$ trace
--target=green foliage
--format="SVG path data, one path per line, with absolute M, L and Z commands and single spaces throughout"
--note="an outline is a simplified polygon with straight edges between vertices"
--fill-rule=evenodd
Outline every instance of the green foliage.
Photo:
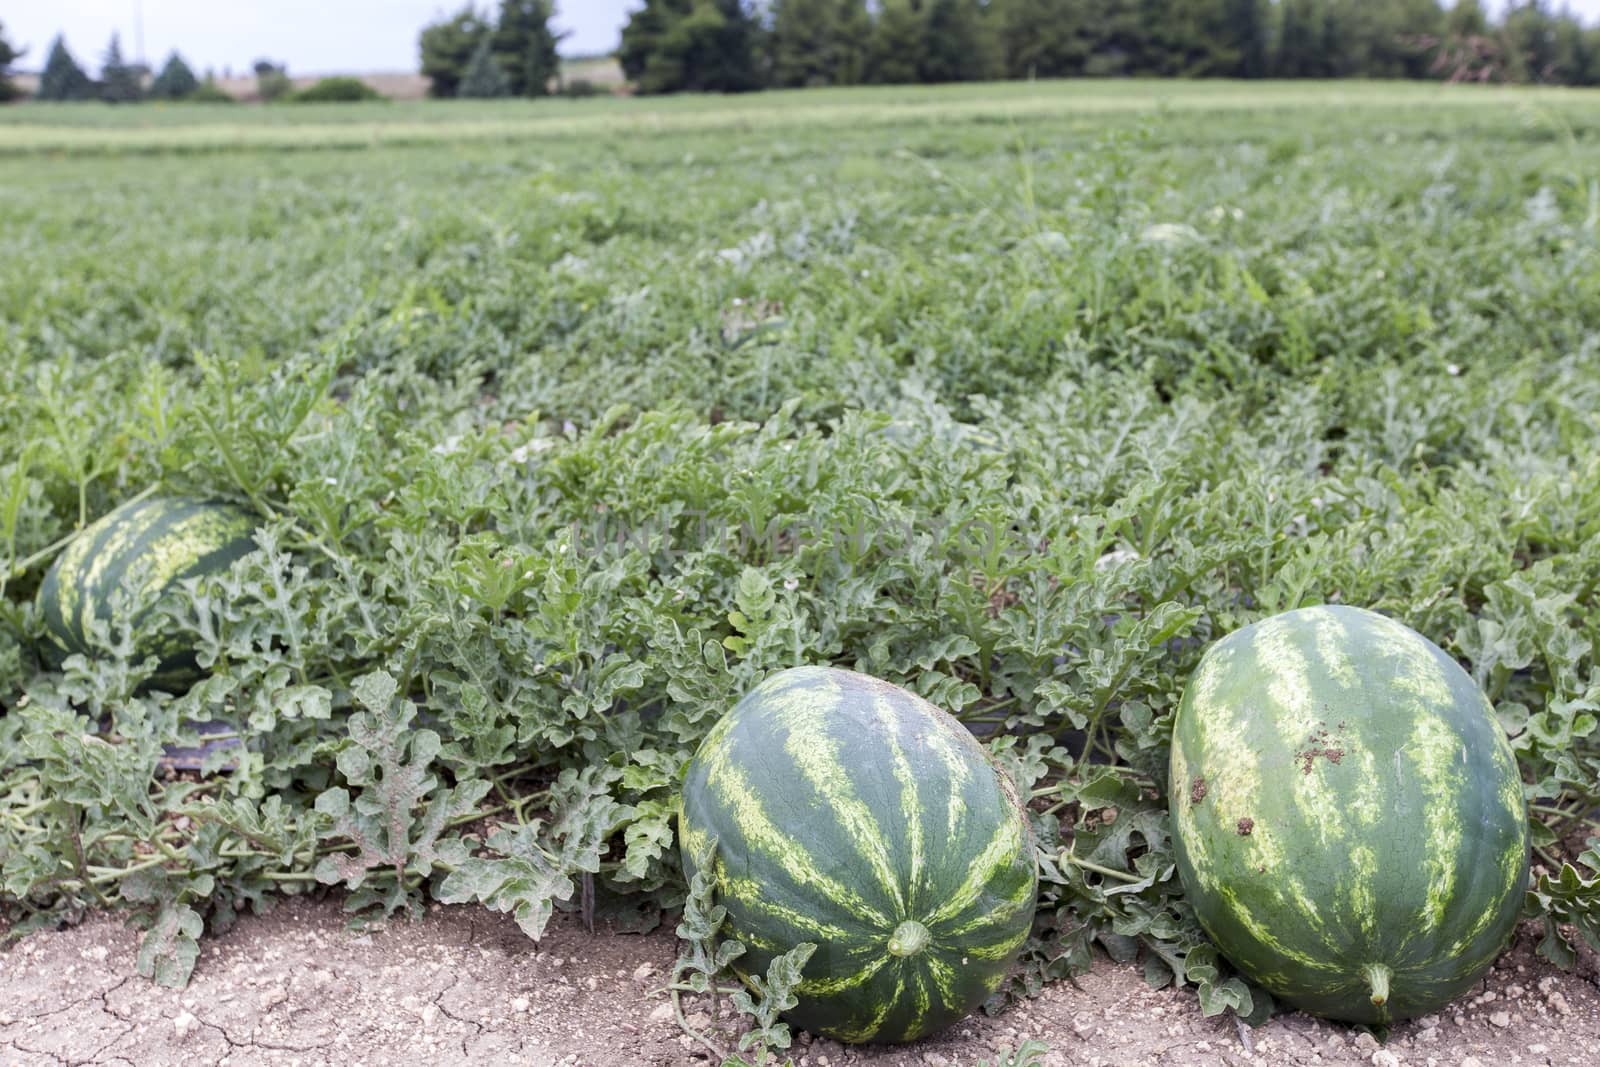
M 583 78 L 564 79 L 560 89 L 560 95 L 572 99 L 580 99 L 604 95 L 608 95 L 608 90 L 604 87 L 589 79 Z
M 511 95 L 526 97 L 540 97 L 548 95 L 551 83 L 560 70 L 560 58 L 557 50 L 560 36 L 548 25 L 554 11 L 553 0 L 501 0 L 499 15 L 490 38 L 494 55 L 509 80 Z
M 994 1061 L 980 1060 L 975 1063 L 975 1067 L 1044 1067 L 1044 1057 L 1050 1053 L 1050 1046 L 1046 1042 L 1035 1039 L 1026 1039 L 1013 1051 L 999 1050 Z
M 759 27 L 743 0 L 646 0 L 640 9 L 631 13 L 622 30 L 618 58 L 624 72 L 641 93 L 698 92 L 738 92 L 759 88 L 764 82 L 756 68 L 756 39 Z
M 772 8 L 769 44 L 772 57 L 771 85 L 782 87 L 803 87 L 857 84 L 864 80 L 867 48 L 872 23 L 864 0 L 780 0 Z
M 294 91 L 292 82 L 287 74 L 286 65 L 266 59 L 258 59 L 253 66 L 257 81 L 257 96 L 260 101 L 269 103 L 290 97 Z
M 1260 615 L 1327 600 L 1370 606 L 1416 627 L 1464 663 L 1490 695 L 1524 768 L 1540 849 L 1532 915 L 1579 923 L 1595 874 L 1580 857 L 1600 800 L 1595 580 L 1600 571 L 1600 315 L 1596 111 L 1588 94 L 1365 85 L 1276 88 L 1273 109 L 1239 85 L 1073 84 L 881 91 L 537 109 L 496 102 L 300 112 L 11 108 L 1 115 L 0 510 L 0 905 L 20 930 L 105 905 L 140 916 L 149 973 L 181 981 L 196 932 L 327 878 L 366 916 L 446 897 L 501 907 L 533 929 L 560 910 L 647 921 L 684 897 L 672 829 L 677 771 L 722 711 L 769 671 L 803 660 L 849 666 L 915 689 L 974 726 L 1032 801 L 1044 870 L 1040 913 L 1011 995 L 1081 972 L 1098 948 L 1200 992 L 1203 1008 L 1259 1018 L 1269 1006 L 1206 945 L 1175 884 L 1162 797 L 1171 710 L 1206 644 Z M 43 663 L 34 593 L 62 538 L 148 487 L 240 502 L 264 517 L 260 550 L 177 594 L 154 624 L 197 649 L 210 677 L 184 694 L 144 692 L 124 634 L 104 633 L 99 655 Z M 204 774 L 170 774 L 163 748 L 208 740 Z
M 490 38 L 485 34 L 474 50 L 460 81 L 456 94 L 464 98 L 498 98 L 511 95 L 511 82 L 494 55 Z
M 461 84 L 477 53 L 491 37 L 492 26 L 473 4 L 469 4 L 451 18 L 427 25 L 421 32 L 419 42 L 421 73 L 430 79 L 429 96 L 448 98 L 459 95 Z
M 95 85 L 68 51 L 62 36 L 58 35 L 52 43 L 40 80 L 36 96 L 43 101 L 76 101 L 92 99 L 95 94 Z
M 102 61 L 100 93 L 102 99 L 109 103 L 135 103 L 142 99 L 144 94 L 142 79 L 143 68 L 129 64 L 123 59 L 118 35 L 114 33 Z
M 233 96 L 221 88 L 214 79 L 209 76 L 184 98 L 189 102 L 194 103 L 223 104 L 230 104 L 238 102 Z
M 765 976 L 751 974 L 747 984 L 724 989 L 718 981 L 732 976 L 732 966 L 748 949 L 739 941 L 720 937 L 727 916 L 726 909 L 715 901 L 715 879 L 712 874 L 716 847 L 714 840 L 707 850 L 694 855 L 695 872 L 683 903 L 683 919 L 675 931 L 683 945 L 667 986 L 681 1028 L 712 1051 L 723 1067 L 777 1067 L 777 1057 L 791 1046 L 791 1033 L 780 1017 L 798 1003 L 796 990 L 802 979 L 802 969 L 817 947 L 802 941 L 789 952 L 773 957 Z M 730 992 L 734 1007 L 750 1021 L 737 1041 L 737 1054 L 727 1052 L 714 1035 L 693 1030 L 685 1019 L 680 996 L 690 994 L 710 997 L 713 1019 L 720 994 Z M 787 1059 L 783 1067 L 793 1067 Z
M 26 50 L 18 50 L 5 35 L 3 22 L 0 22 L 0 103 L 6 103 L 18 98 L 22 92 L 11 79 L 11 65 L 24 54 Z
M 1530 888 L 1525 913 L 1528 917 L 1543 920 L 1544 936 L 1538 947 L 1538 952 L 1562 968 L 1571 968 L 1577 961 L 1576 951 L 1563 927 L 1572 927 L 1593 951 L 1600 951 L 1600 837 L 1589 840 L 1590 848 L 1577 859 L 1587 873 L 1587 877 L 1571 863 L 1563 863 L 1558 874 L 1542 873 Z
M 191 98 L 200 88 L 200 83 L 192 70 L 178 53 L 174 51 L 169 57 L 149 87 L 148 95 L 152 99 L 177 100 Z
M 312 85 L 291 94 L 288 98 L 295 103 L 360 102 L 386 99 L 383 95 L 359 78 L 341 76 L 320 79 Z

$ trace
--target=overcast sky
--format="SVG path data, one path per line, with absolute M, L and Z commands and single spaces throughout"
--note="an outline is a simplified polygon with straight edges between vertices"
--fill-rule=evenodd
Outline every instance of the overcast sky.
M 142 6 L 143 52 L 154 63 L 176 48 L 197 68 L 246 70 L 257 57 L 286 62 L 292 74 L 415 70 L 418 65 L 417 38 L 421 26 L 460 9 L 453 0 L 107 0 L 0 0 L 0 20 L 13 44 L 30 48 L 20 66 L 37 70 L 54 35 L 63 31 L 76 58 L 95 70 L 113 32 L 120 32 L 125 57 L 138 58 L 137 14 Z M 615 47 L 628 12 L 640 5 L 638 0 L 558 0 L 558 25 L 571 33 L 562 46 L 567 55 L 604 52 Z M 1600 19 L 1600 0 L 1570 0 L 1570 6 L 1591 22 Z M 490 6 L 492 0 L 479 0 L 479 7 Z

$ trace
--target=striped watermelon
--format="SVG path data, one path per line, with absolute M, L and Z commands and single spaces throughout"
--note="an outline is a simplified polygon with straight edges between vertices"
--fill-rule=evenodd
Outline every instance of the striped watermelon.
M 806 940 L 817 944 L 788 1020 L 799 1027 L 849 1042 L 910 1041 L 969 1014 L 995 990 L 1019 952 L 1033 921 L 1036 869 L 1030 832 L 1013 790 L 969 733 L 949 716 L 903 688 L 849 671 L 809 667 L 782 671 L 753 690 L 712 730 L 687 768 L 679 826 L 684 864 L 692 877 L 695 857 L 715 842 L 715 881 L 733 935 L 750 949 L 736 964 L 744 974 L 764 972 L 773 957 Z
M 1237 967 L 1268 990 L 1307 1012 L 1354 1022 L 1384 1024 L 1436 1010 L 1472 986 L 1489 967 L 1514 931 L 1528 875 L 1530 841 L 1523 791 L 1513 753 L 1483 694 L 1445 652 L 1404 625 L 1359 608 L 1328 606 L 1292 611 L 1239 630 L 1208 650 L 1182 697 L 1173 731 L 1170 808 L 1180 876 L 1202 925 Z
M 253 549 L 254 516 L 234 506 L 194 499 L 156 497 L 121 506 L 86 528 L 68 545 L 47 573 L 38 593 L 38 605 L 50 637 L 66 652 L 89 653 L 86 621 L 94 616 L 112 624 L 112 593 L 124 588 L 127 609 L 133 609 L 137 654 L 162 657 L 156 680 L 170 683 L 192 678 L 195 670 L 191 651 L 168 645 L 159 647 L 136 635 L 141 619 L 161 594 L 183 579 L 218 571 Z

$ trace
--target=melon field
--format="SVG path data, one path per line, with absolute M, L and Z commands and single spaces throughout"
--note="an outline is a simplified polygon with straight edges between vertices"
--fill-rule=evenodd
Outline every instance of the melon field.
M 126 109 L 29 105 L 0 112 L 0 1062 L 408 1063 L 922 1065 L 1592 1063 L 1600 1019 L 1600 93 L 1425 85 L 1083 82 L 760 94 L 745 98 Z M 1203 654 L 1225 635 L 1293 608 L 1365 607 L 1428 637 L 1486 697 L 1522 783 L 1533 872 L 1509 954 L 1453 1005 L 1375 1033 L 1298 1014 L 1231 967 L 1184 896 L 1168 801 L 1202 802 L 1203 784 L 1167 780 L 1174 718 Z M 782 1026 L 799 974 L 778 956 L 758 987 L 733 994 L 732 939 L 704 878 L 686 878 L 676 818 L 689 759 L 740 697 L 783 668 L 838 666 L 907 688 L 964 723 L 1027 806 L 1038 871 L 1037 910 L 1016 962 L 982 1011 L 917 1044 L 855 1047 Z M 223 501 L 254 542 L 132 609 L 162 561 L 124 564 L 113 539 L 73 535 L 123 505 L 159 509 L 175 498 Z M 58 560 L 105 575 L 119 614 L 61 638 L 39 592 Z M 1284 842 L 1286 871 L 1337 831 L 1355 866 L 1390 845 L 1350 818 Z M 841 780 L 887 781 L 892 769 L 817 730 Z M 789 763 L 777 749 L 741 781 L 753 805 L 782 794 Z M 1353 759 L 1340 805 L 1377 811 L 1397 805 Z M 1434 905 L 1457 916 L 1490 907 L 1468 883 L 1443 881 Z M 1445 865 L 1460 836 L 1442 825 L 1416 863 Z

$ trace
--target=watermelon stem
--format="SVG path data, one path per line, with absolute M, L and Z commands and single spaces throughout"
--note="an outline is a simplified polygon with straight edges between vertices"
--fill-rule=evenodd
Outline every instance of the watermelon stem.
M 1372 1004 L 1381 1008 L 1387 1004 L 1390 994 L 1390 979 L 1392 975 L 1391 969 L 1386 965 L 1379 963 L 1369 965 L 1362 971 L 1371 991 L 1370 999 Z
M 928 947 L 932 940 L 930 932 L 924 925 L 914 920 L 906 920 L 898 925 L 892 934 L 888 946 L 888 951 L 894 956 L 904 958 L 914 956 Z

